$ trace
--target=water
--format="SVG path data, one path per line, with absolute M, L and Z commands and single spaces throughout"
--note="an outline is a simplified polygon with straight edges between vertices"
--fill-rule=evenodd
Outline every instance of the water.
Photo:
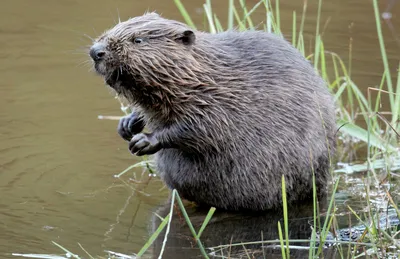
M 142 14 L 147 10 L 156 10 L 168 18 L 182 19 L 173 1 L 139 0 L 100 1 L 88 0 L 42 1 L 3 0 L 0 12 L 0 171 L 0 257 L 8 259 L 10 252 L 25 253 L 60 253 L 59 249 L 50 242 L 54 241 L 77 253 L 82 254 L 77 242 L 81 243 L 92 255 L 102 255 L 105 249 L 129 254 L 139 250 L 152 232 L 151 219 L 160 204 L 168 200 L 168 192 L 158 179 L 151 179 L 149 184 L 128 185 L 112 176 L 137 161 L 127 150 L 127 144 L 116 135 L 116 121 L 98 120 L 97 115 L 121 115 L 118 102 L 114 100 L 100 78 L 89 71 L 88 58 L 82 51 L 91 41 L 83 35 L 96 36 L 104 30 L 114 25 L 119 16 L 123 19 Z M 323 6 L 321 19 L 323 24 L 330 18 L 324 33 L 325 48 L 338 53 L 347 63 L 349 38 L 353 39 L 352 75 L 355 82 L 365 90 L 379 83 L 383 69 L 375 26 L 371 1 L 353 0 L 355 1 L 326 1 Z M 390 64 L 394 72 L 400 57 L 399 34 L 389 28 L 399 29 L 400 5 L 394 1 L 382 2 L 381 11 L 389 5 L 392 13 L 391 27 L 383 23 L 384 32 Z M 292 10 L 302 11 L 302 1 L 281 1 L 281 14 L 284 33 L 291 35 Z M 191 0 L 184 4 L 196 23 L 202 28 L 202 0 Z M 307 21 L 305 29 L 310 41 L 315 30 L 316 1 L 309 1 Z M 189 231 L 185 242 L 171 241 L 171 249 L 175 249 L 176 257 L 187 258 L 189 254 L 181 246 L 187 247 L 190 237 Z M 226 21 L 227 1 L 215 1 L 212 8 Z M 212 236 L 224 229 L 227 237 L 230 229 L 218 220 L 208 232 Z M 237 228 L 241 235 L 260 236 L 248 230 L 258 228 Z M 250 224 L 257 226 L 267 223 L 253 218 Z M 230 226 L 242 226 L 243 217 Z M 132 186 L 144 190 L 143 192 L 133 190 Z M 265 239 L 270 238 L 267 227 Z M 142 170 L 136 170 L 138 178 Z M 258 18 L 263 18 L 261 10 Z

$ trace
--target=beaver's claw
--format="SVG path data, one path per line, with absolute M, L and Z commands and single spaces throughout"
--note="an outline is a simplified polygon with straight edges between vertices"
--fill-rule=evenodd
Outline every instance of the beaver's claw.
M 124 139 L 127 141 L 131 140 L 133 136 L 139 133 L 144 129 L 145 123 L 142 117 L 140 117 L 138 113 L 134 112 L 132 112 L 132 113 L 128 115 L 121 118 L 119 122 L 117 130 L 119 135 Z
M 153 134 L 141 133 L 136 135 L 131 139 L 131 140 L 129 144 L 129 149 L 132 154 L 136 154 L 138 156 L 146 155 L 150 155 L 155 153 L 161 149 L 161 145 L 159 141 L 155 138 Z

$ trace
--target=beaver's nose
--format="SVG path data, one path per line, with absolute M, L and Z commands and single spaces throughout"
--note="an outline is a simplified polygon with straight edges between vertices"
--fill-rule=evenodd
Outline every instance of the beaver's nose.
M 90 49 L 90 53 L 89 53 L 91 57 L 94 61 L 99 61 L 103 59 L 106 53 L 106 48 L 105 44 L 101 43 L 95 43 Z

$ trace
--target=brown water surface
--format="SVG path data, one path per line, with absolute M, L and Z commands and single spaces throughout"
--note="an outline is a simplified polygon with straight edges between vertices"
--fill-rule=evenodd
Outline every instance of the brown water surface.
M 95 75 L 84 62 L 88 57 L 83 51 L 90 41 L 84 34 L 95 37 L 104 30 L 114 25 L 119 16 L 123 19 L 142 14 L 147 10 L 155 10 L 169 18 L 183 20 L 172 0 L 157 1 L 119 0 L 112 1 L 76 0 L 53 1 L 49 0 L 3 0 L 0 9 L 0 211 L 0 258 L 7 257 L 9 253 L 60 253 L 51 241 L 59 243 L 75 252 L 81 252 L 77 242 L 81 243 L 90 253 L 101 255 L 105 249 L 126 253 L 138 252 L 151 233 L 149 221 L 158 205 L 169 197 L 160 180 L 153 179 L 145 190 L 146 195 L 135 192 L 127 185 L 112 176 L 137 161 L 127 150 L 127 145 L 116 134 L 116 121 L 98 120 L 97 115 L 121 115 L 118 102 L 112 97 L 100 78 Z M 329 20 L 324 35 L 325 49 L 339 53 L 347 63 L 349 38 L 353 37 L 353 78 L 364 90 L 379 83 L 383 71 L 371 1 L 355 0 L 351 1 L 325 1 L 322 11 L 322 24 Z M 284 34 L 291 35 L 292 11 L 297 10 L 299 16 L 304 1 L 281 0 L 281 15 Z M 393 72 L 399 61 L 400 53 L 398 34 L 383 23 L 385 38 Z M 202 8 L 203 0 L 182 1 L 198 26 L 202 28 L 203 17 Z M 315 28 L 317 1 L 308 1 L 307 40 L 312 40 Z M 226 21 L 227 1 L 214 1 L 213 7 L 222 20 Z M 392 15 L 391 25 L 398 30 L 400 25 L 400 3 L 390 8 Z M 382 1 L 381 10 L 385 10 L 387 4 L 395 1 Z M 261 10 L 256 15 L 262 20 L 264 16 Z M 255 4 L 256 0 L 248 1 L 249 5 Z

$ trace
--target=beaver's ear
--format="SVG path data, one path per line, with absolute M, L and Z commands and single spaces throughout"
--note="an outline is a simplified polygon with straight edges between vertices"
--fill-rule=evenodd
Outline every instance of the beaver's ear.
M 185 45 L 192 45 L 195 41 L 196 36 L 195 35 L 193 31 L 189 30 L 185 30 L 184 32 L 179 35 L 176 39 L 176 41 L 181 43 Z

